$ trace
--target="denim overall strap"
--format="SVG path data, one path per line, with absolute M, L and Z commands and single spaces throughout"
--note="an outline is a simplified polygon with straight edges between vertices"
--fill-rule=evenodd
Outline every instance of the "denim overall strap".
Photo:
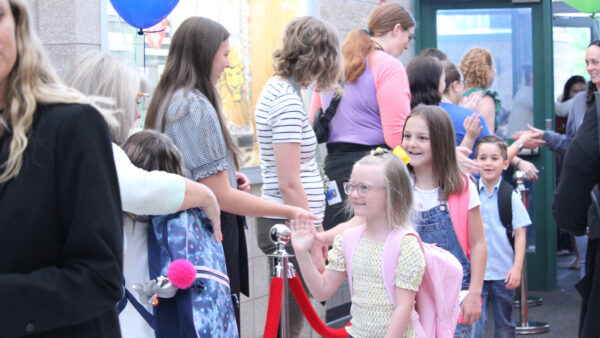
M 415 222 L 417 226 L 417 230 L 423 242 L 434 244 L 450 252 L 458 259 L 462 266 L 463 270 L 462 290 L 467 290 L 470 284 L 470 263 L 465 253 L 460 244 L 453 226 L 448 209 L 447 203 L 443 200 L 441 204 L 428 210 L 417 212 Z

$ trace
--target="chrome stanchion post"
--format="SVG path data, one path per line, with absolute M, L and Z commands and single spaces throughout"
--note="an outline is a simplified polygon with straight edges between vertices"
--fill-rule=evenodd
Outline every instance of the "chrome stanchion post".
M 527 271 L 526 256 L 523 261 L 521 276 L 521 282 L 518 291 L 520 303 L 519 320 L 516 327 L 516 334 L 523 335 L 544 333 L 550 331 L 550 325 L 542 322 L 530 322 L 528 316 L 528 311 L 529 303 L 527 293 Z M 513 179 L 517 186 L 515 190 L 523 200 L 524 204 L 527 205 L 526 200 L 526 191 L 527 189 L 524 184 L 526 177 L 525 172 L 518 170 L 513 174 Z
M 274 224 L 270 230 L 270 238 L 273 243 L 276 244 L 276 249 L 274 253 L 267 255 L 275 260 L 274 268 L 272 272 L 274 276 L 283 278 L 283 290 L 281 306 L 281 310 L 279 328 L 280 337 L 287 338 L 290 336 L 289 321 L 289 312 L 288 279 L 295 277 L 295 270 L 289 260 L 289 258 L 294 256 L 286 252 L 285 248 L 286 244 L 291 240 L 291 232 L 290 228 L 283 224 Z

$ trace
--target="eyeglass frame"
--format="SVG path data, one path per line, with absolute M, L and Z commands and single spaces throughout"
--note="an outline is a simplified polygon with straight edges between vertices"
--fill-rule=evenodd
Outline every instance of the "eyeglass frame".
M 369 192 L 372 189 L 385 188 L 385 186 L 378 186 L 366 184 L 365 183 L 357 184 L 350 182 L 344 182 L 343 185 L 343 189 L 347 196 L 348 195 L 353 191 L 356 190 L 357 194 L 360 196 L 366 196 Z M 361 187 L 367 187 L 365 188 L 359 188 Z
M 415 34 L 411 32 L 407 29 L 406 29 L 402 26 L 401 26 L 403 30 L 407 32 L 409 34 L 408 39 L 409 42 L 415 41 L 417 37 L 416 34 Z

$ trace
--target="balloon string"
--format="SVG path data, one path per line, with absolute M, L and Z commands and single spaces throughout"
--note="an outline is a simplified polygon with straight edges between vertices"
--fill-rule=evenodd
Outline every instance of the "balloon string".
M 135 40 L 133 48 L 134 54 L 134 62 L 137 66 L 138 63 L 136 62 L 138 61 L 137 58 L 138 42 L 138 36 L 136 33 L 135 38 Z
M 127 39 L 126 39 L 124 30 L 123 25 L 123 21 L 120 16 L 119 19 L 119 23 L 122 36 L 124 45 L 126 46 L 126 50 L 127 48 Z
M 144 73 L 146 73 L 146 51 L 145 40 L 145 36 L 143 36 L 142 39 L 143 57 L 143 65 Z

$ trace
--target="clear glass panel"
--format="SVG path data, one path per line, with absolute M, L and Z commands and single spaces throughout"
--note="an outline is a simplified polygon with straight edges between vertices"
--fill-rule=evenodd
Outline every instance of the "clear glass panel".
M 496 74 L 495 79 L 489 89 L 497 92 L 501 103 L 501 108 L 496 115 L 496 135 L 503 137 L 510 137 L 514 132 L 526 129 L 527 124 L 533 125 L 534 117 L 532 39 L 532 29 L 531 8 L 512 8 L 502 9 L 437 10 L 437 36 L 438 48 L 446 53 L 451 61 L 460 67 L 460 62 L 464 54 L 470 49 L 476 47 L 484 47 L 491 52 L 494 62 Z M 527 230 L 527 245 L 528 251 L 535 251 L 535 226 L 530 226 Z M 533 185 L 528 185 L 529 190 L 527 195 L 530 217 L 534 214 L 533 198 L 534 194 Z
M 146 29 L 143 36 L 137 34 L 137 30 L 120 19 L 110 2 L 106 0 L 107 6 L 107 49 L 112 53 L 117 54 L 143 68 L 152 83 L 156 84 L 164 69 L 172 35 L 184 20 L 192 16 L 204 16 L 221 23 L 229 31 L 231 50 L 229 57 L 231 67 L 225 70 L 221 77 L 218 86 L 228 127 L 235 141 L 242 151 L 241 163 L 244 167 L 259 166 L 259 160 L 254 127 L 254 107 L 263 86 L 272 74 L 272 52 L 280 46 L 285 26 L 294 17 L 305 15 L 312 10 L 305 0 L 239 0 L 217 1 L 192 0 L 180 1 L 171 14 L 156 26 Z M 250 20 L 250 18 L 260 18 L 270 16 L 269 20 Z M 142 113 L 143 117 L 147 107 L 143 107 Z M 150 100 L 145 100 L 146 106 Z
M 509 136 L 516 131 L 526 129 L 526 123 L 533 124 L 532 42 L 531 15 L 531 8 L 512 8 L 504 9 L 437 10 L 437 31 L 438 48 L 447 53 L 450 60 L 458 66 L 463 56 L 472 47 L 484 47 L 490 51 L 494 60 L 496 76 L 490 90 L 498 92 L 502 109 L 497 112 L 496 121 L 497 125 L 496 132 L 499 136 Z
M 585 61 L 585 53 L 588 45 L 591 40 L 591 31 L 589 27 L 553 27 L 554 63 L 554 99 L 558 101 L 563 93 L 563 89 L 566 82 L 571 76 L 580 75 L 589 80 L 589 76 L 586 70 Z

